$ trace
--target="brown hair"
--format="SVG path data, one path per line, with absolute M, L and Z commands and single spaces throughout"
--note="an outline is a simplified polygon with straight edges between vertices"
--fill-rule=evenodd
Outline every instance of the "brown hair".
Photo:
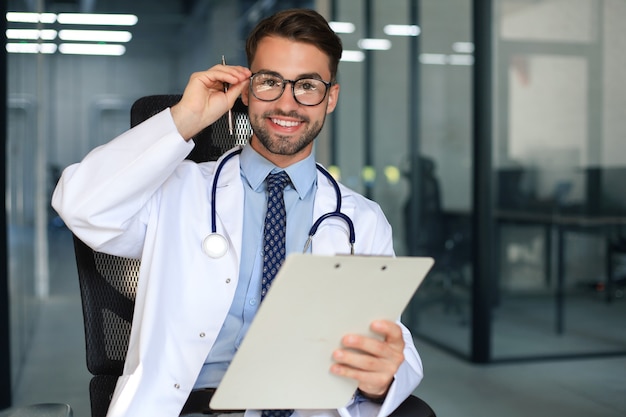
M 329 67 L 331 74 L 331 82 L 336 82 L 338 64 L 342 54 L 342 42 L 335 32 L 331 29 L 325 18 L 315 11 L 307 9 L 289 9 L 277 13 L 262 20 L 252 31 L 246 40 L 246 53 L 249 66 L 251 65 L 256 53 L 259 42 L 267 36 L 276 36 L 299 42 L 310 44 L 320 49 L 329 57 Z

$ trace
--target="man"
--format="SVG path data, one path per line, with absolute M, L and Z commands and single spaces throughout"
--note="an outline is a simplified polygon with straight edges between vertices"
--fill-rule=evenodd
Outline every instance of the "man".
M 177 416 L 181 410 L 194 411 L 188 399 L 197 398 L 217 386 L 253 318 L 262 296 L 263 232 L 268 174 L 285 171 L 289 177 L 284 193 L 286 216 L 286 252 L 302 251 L 310 226 L 320 215 L 334 209 L 337 195 L 327 179 L 316 171 L 312 144 L 324 124 L 325 116 L 334 110 L 340 90 L 335 78 L 343 46 L 321 15 L 309 10 L 287 10 L 262 21 L 252 32 L 246 44 L 249 68 L 219 65 L 191 76 L 180 102 L 87 155 L 83 161 L 66 169 L 53 196 L 53 205 L 72 231 L 95 250 L 142 259 L 132 331 L 123 375 L 119 378 L 108 416 Z M 358 381 L 358 389 L 352 401 L 341 410 L 295 410 L 293 415 L 385 416 L 392 412 L 414 389 L 422 378 L 422 366 L 408 330 L 398 323 L 376 320 L 371 327 L 383 340 L 348 334 L 341 341 L 343 347 L 334 352 L 331 373 Z M 220 161 L 198 164 L 183 160 L 194 145 L 190 138 L 223 115 L 240 95 L 248 108 L 253 135 L 239 155 L 230 153 Z M 341 185 L 342 211 L 349 213 L 360 236 L 355 244 L 356 254 L 393 255 L 391 229 L 379 206 Z M 320 227 L 310 252 L 317 254 L 346 253 L 348 245 L 343 222 L 330 220 Z M 206 256 L 202 243 L 211 232 L 211 206 L 215 205 L 216 225 L 227 238 L 228 248 L 223 256 Z M 211 197 L 211 184 L 218 181 L 215 202 Z M 262 412 L 248 409 L 245 416 L 258 416 Z M 217 165 L 223 167 L 216 181 Z

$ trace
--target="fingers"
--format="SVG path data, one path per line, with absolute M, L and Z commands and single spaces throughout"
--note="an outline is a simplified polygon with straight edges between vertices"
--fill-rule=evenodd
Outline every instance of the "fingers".
M 224 84 L 228 85 L 228 91 L 226 95 L 231 106 L 240 94 L 243 88 L 247 86 L 247 83 L 251 74 L 250 70 L 241 66 L 235 66 L 217 65 L 208 70 L 195 73 L 191 75 L 190 84 L 196 81 L 201 83 L 206 92 L 224 93 Z
M 356 379 L 359 383 L 359 389 L 365 393 L 373 397 L 384 395 L 388 389 L 399 367 L 404 360 L 404 341 L 401 328 L 396 323 L 389 321 L 374 321 L 371 326 L 372 331 L 380 335 L 381 339 L 357 335 L 347 335 L 342 340 L 343 348 L 336 350 L 333 354 L 333 359 L 337 362 L 330 367 L 332 373 L 345 377 Z
M 197 72 L 191 75 L 180 102 L 171 108 L 172 116 L 180 134 L 187 140 L 210 124 L 214 122 L 233 106 L 236 99 L 247 86 L 251 73 L 249 69 L 239 66 L 227 66 L 219 64 L 205 71 Z M 229 86 L 228 91 L 224 90 L 225 85 Z
M 184 92 L 182 101 L 184 100 L 201 108 L 196 110 L 212 113 L 213 108 L 221 115 L 232 106 L 237 98 L 248 84 L 251 73 L 249 69 L 239 66 L 234 66 L 216 65 L 208 70 L 192 74 L 189 82 Z M 229 87 L 225 93 L 225 85 Z

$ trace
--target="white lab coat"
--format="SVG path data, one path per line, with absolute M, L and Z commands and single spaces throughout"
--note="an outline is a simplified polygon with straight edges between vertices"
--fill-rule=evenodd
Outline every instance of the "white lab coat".
M 216 162 L 198 164 L 183 160 L 193 146 L 193 142 L 185 142 L 176 129 L 168 109 L 104 145 L 95 149 L 79 164 L 72 165 L 65 170 L 53 195 L 53 206 L 71 230 L 82 240 L 96 250 L 116 255 L 142 258 L 130 341 L 123 375 L 119 378 L 109 411 L 108 417 L 177 416 L 185 401 L 228 313 L 237 286 L 242 239 L 243 189 L 237 156 L 226 164 L 219 178 L 216 202 L 218 231 L 227 237 L 229 248 L 227 255 L 219 259 L 211 259 L 202 252 L 201 243 L 210 232 L 210 192 Z M 393 254 L 391 229 L 378 205 L 342 186 L 342 211 L 354 221 L 357 235 L 355 253 L 360 254 Z M 405 361 L 398 373 L 383 406 L 368 403 L 350 404 L 345 409 L 314 412 L 302 409 L 298 415 L 384 416 L 388 414 L 412 392 L 422 378 L 422 365 L 408 330 L 403 327 L 406 344 Z M 318 254 L 348 253 L 345 222 L 331 218 L 323 223 L 313 241 L 312 252 Z M 314 210 L 315 218 L 334 209 L 336 202 L 335 191 L 319 173 Z M 258 411 L 248 410 L 245 416 L 258 416 Z

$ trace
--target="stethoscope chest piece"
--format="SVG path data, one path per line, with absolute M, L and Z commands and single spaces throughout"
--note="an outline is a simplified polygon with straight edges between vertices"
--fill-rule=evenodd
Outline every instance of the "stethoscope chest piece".
M 223 235 L 216 233 L 211 233 L 205 237 L 202 243 L 202 247 L 205 254 L 211 258 L 216 259 L 223 257 L 227 252 L 228 248 L 228 244 L 225 237 Z

